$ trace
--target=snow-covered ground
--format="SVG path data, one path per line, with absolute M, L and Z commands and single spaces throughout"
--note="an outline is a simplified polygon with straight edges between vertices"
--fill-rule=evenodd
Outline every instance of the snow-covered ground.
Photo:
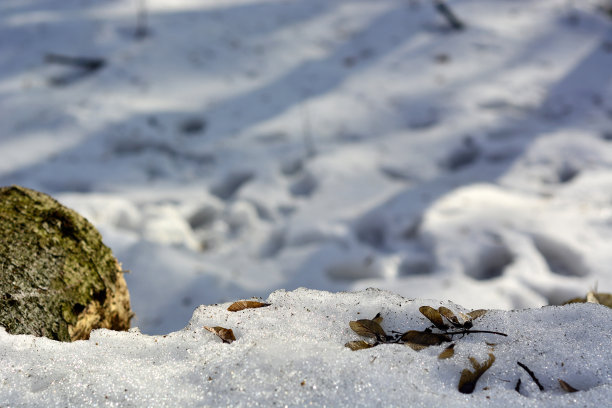
M 460 306 L 434 300 L 412 301 L 390 293 L 376 290 L 335 294 L 299 289 L 293 292 L 277 291 L 270 295 L 268 307 L 231 312 L 226 310 L 229 305 L 199 306 L 186 329 L 166 335 L 148 336 L 137 332 L 94 331 L 90 340 L 65 343 L 29 336 L 11 336 L 0 330 L 0 351 L 3 363 L 0 367 L 0 396 L 4 406 L 17 407 L 113 406 L 118 407 L 251 407 L 256 406 L 327 407 L 604 407 L 609 405 L 612 388 L 612 361 L 610 357 L 610 309 L 602 305 L 584 304 L 517 311 L 491 311 L 474 321 L 473 329 L 503 332 L 507 337 L 491 334 L 470 334 L 453 338 L 454 355 L 446 360 L 437 357 L 449 343 L 416 351 L 403 344 L 383 344 L 365 350 L 351 351 L 344 343 L 363 339 L 349 328 L 349 321 L 372 318 L 379 312 L 383 318 L 381 326 L 388 333 L 395 331 L 422 330 L 432 325 L 419 313 L 419 306 L 447 306 L 456 313 L 464 310 Z M 474 371 L 469 357 L 481 364 L 490 359 L 494 357 L 493 365 L 480 377 L 472 394 L 458 392 L 458 384 L 463 370 Z M 227 344 L 203 326 L 231 328 L 237 341 Z M 580 391 L 570 394 L 560 386 L 559 379 Z M 530 370 L 542 387 L 541 392 L 536 382 L 518 362 Z
M 599 8 L 605 0 L 455 0 L 448 3 L 467 28 L 454 31 L 428 0 L 104 0 L 1 0 L 0 5 L 0 185 L 17 184 L 47 192 L 93 221 L 125 269 L 137 326 L 145 334 L 96 332 L 91 341 L 65 345 L 46 340 L 0 334 L 2 359 L 0 395 L 15 406 L 34 404 L 43 395 L 44 406 L 79 405 L 84 398 L 93 405 L 245 405 L 261 403 L 367 406 L 379 398 L 383 406 L 402 405 L 408 397 L 391 392 L 396 385 L 418 392 L 413 405 L 560 406 L 611 399 L 610 312 L 591 305 L 513 312 L 494 312 L 481 324 L 509 332 L 486 379 L 490 392 L 471 399 L 456 391 L 456 378 L 472 355 L 484 361 L 488 339 L 475 334 L 458 341 L 456 362 L 437 362 L 437 350 L 418 353 L 395 344 L 354 352 L 342 347 L 351 337 L 348 321 L 386 310 L 383 327 L 396 330 L 421 321 L 414 304 L 385 293 L 271 292 L 303 287 L 334 292 L 379 287 L 409 298 L 449 300 L 468 308 L 520 309 L 560 303 L 594 289 L 612 292 L 612 19 Z M 539 395 L 528 388 L 523 399 L 513 389 L 520 369 L 512 359 L 531 357 L 549 391 Z M 186 330 L 159 337 L 187 326 L 195 307 L 254 297 L 268 298 L 277 305 L 232 318 L 219 307 L 199 307 Z M 103 58 L 106 65 L 92 73 L 44 60 L 47 54 Z M 236 327 L 237 343 L 222 344 L 201 325 L 224 325 L 225 319 Z M 556 381 L 560 378 L 588 393 L 560 395 Z M 139 4 L 146 8 L 146 35 L 136 36 Z M 311 304 L 316 320 L 309 322 L 299 302 Z M 544 360 L 537 351 L 555 349 L 554 360 Z M 286 364 L 276 355 L 277 349 L 293 356 Z M 571 357 L 572 350 L 584 350 L 580 357 Z

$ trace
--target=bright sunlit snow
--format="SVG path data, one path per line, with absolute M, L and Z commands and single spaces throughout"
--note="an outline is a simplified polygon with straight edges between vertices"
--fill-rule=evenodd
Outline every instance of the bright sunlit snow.
M 268 307 L 231 312 L 226 310 L 229 304 L 198 307 L 186 329 L 166 335 L 146 336 L 135 330 L 127 333 L 104 330 L 94 331 L 90 339 L 69 344 L 30 336 L 12 336 L 0 331 L 3 364 L 0 368 L 2 400 L 10 406 L 173 406 L 344 406 L 349 407 L 396 406 L 425 407 L 439 406 L 470 407 L 481 406 L 516 407 L 606 406 L 612 392 L 612 363 L 610 359 L 610 310 L 602 305 L 584 304 L 518 311 L 492 311 L 474 321 L 474 329 L 499 331 L 509 335 L 477 334 L 455 337 L 455 356 L 442 360 L 437 357 L 444 346 L 433 346 L 418 352 L 403 344 L 384 344 L 366 350 L 352 351 L 343 345 L 348 341 L 364 339 L 349 329 L 349 321 L 372 318 L 379 312 L 383 318 L 382 326 L 386 332 L 424 329 L 431 324 L 417 311 L 420 306 L 447 306 L 455 312 L 466 311 L 458 305 L 434 300 L 409 300 L 387 292 L 375 290 L 335 294 L 303 289 L 291 292 L 279 291 L 270 294 Z M 461 394 L 457 388 L 461 371 L 472 368 L 469 357 L 484 362 L 491 353 L 496 357 L 493 366 L 482 375 L 473 394 Z M 233 329 L 237 341 L 227 344 L 203 326 L 220 326 Z M 559 378 L 581 392 L 569 394 L 560 388 Z M 542 392 L 518 362 L 528 367 L 542 386 Z M 520 394 L 514 389 L 520 378 Z
M 430 0 L 143 0 L 139 1 L 1 0 L 0 5 L 0 185 L 18 184 L 46 192 L 91 220 L 125 269 L 138 333 L 93 332 L 91 340 L 62 345 L 46 339 L 0 333 L 0 406 L 43 406 L 284 406 L 605 406 L 612 398 L 611 311 L 595 304 L 549 307 L 594 290 L 612 292 L 612 23 L 606 0 L 567 1 L 459 0 L 446 2 L 466 27 L 455 31 Z M 353 352 L 343 345 L 360 337 L 347 326 L 350 320 L 371 319 L 380 311 L 385 331 L 421 330 L 429 325 L 417 309 L 423 304 L 465 310 L 481 308 L 522 311 L 492 311 L 475 322 L 475 328 L 506 332 L 508 337 L 473 333 L 455 341 L 455 357 L 438 361 L 441 345 L 418 352 L 396 343 Z M 460 371 L 471 368 L 469 356 L 484 362 L 491 351 L 497 358 L 470 396 L 457 392 Z M 94 72 L 49 61 L 60 56 L 103 58 L 105 65 Z M 270 307 L 233 313 L 225 311 L 231 301 L 253 297 L 268 299 Z M 227 345 L 202 326 L 232 327 L 238 341 Z M 541 393 L 517 360 L 533 369 L 545 388 Z M 562 392 L 559 378 L 582 392 Z

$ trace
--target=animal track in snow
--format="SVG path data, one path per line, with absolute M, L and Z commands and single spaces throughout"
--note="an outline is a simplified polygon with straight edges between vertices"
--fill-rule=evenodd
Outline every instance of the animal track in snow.
M 297 197 L 308 197 L 312 195 L 315 191 L 318 185 L 317 179 L 310 173 L 307 172 L 300 176 L 290 185 L 289 190 L 292 196 Z
M 542 234 L 533 234 L 532 238 L 535 246 L 545 260 L 550 271 L 553 273 L 565 276 L 572 276 L 579 277 L 589 275 L 589 270 L 583 263 L 581 255 L 567 245 L 560 242 L 552 238 Z
M 561 183 L 566 183 L 572 180 L 580 173 L 580 169 L 568 163 L 563 163 L 557 171 L 558 181 Z
M 272 258 L 276 256 L 285 246 L 286 242 L 286 232 L 283 228 L 272 232 L 269 236 L 267 240 L 260 249 L 259 254 L 261 258 Z
M 303 170 L 304 164 L 303 159 L 291 159 L 293 160 L 288 160 L 282 163 L 280 167 L 281 172 L 286 176 L 292 176 L 297 174 Z
M 398 267 L 397 274 L 400 277 L 412 276 L 417 275 L 425 275 L 430 274 L 433 270 L 433 268 L 430 260 L 429 260 L 424 257 L 408 257 L 401 262 Z
M 211 187 L 210 192 L 216 196 L 224 200 L 228 200 L 234 197 L 238 190 L 247 182 L 254 178 L 254 173 L 251 171 L 242 170 L 244 171 L 236 171 L 228 174 L 220 181 Z
M 179 131 L 183 134 L 189 136 L 195 136 L 199 134 L 203 134 L 205 132 L 207 124 L 205 120 L 201 118 L 195 117 L 191 117 L 193 118 L 188 118 L 183 121 L 179 126 Z
M 466 273 L 473 278 L 479 280 L 485 280 L 497 278 L 503 275 L 505 268 L 514 262 L 514 256 L 510 250 L 502 243 L 493 243 L 490 245 L 484 246 L 478 255 L 475 263 L 471 267 L 467 268 Z
M 409 182 L 413 180 L 413 177 L 410 171 L 398 167 L 392 166 L 384 165 L 380 167 L 380 172 L 386 177 L 391 180 L 401 182 Z
M 442 166 L 448 170 L 455 171 L 453 170 L 458 170 L 474 163 L 481 155 L 481 150 L 472 137 L 466 137 L 459 146 L 455 147 L 443 161 Z
M 385 218 L 376 214 L 368 214 L 357 221 L 354 227 L 355 234 L 358 241 L 374 248 L 380 249 L 386 244 L 387 238 L 387 228 Z
M 195 211 L 192 215 L 188 217 L 188 222 L 192 229 L 197 229 L 204 228 L 212 224 L 219 215 L 219 210 L 213 206 L 207 205 L 202 207 Z

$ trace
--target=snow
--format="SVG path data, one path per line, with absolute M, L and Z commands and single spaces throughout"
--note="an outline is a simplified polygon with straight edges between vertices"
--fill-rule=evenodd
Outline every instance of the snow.
M 90 219 L 124 267 L 138 329 L 125 333 L 95 331 L 89 341 L 66 344 L 1 332 L 0 401 L 10 406 L 222 406 L 226 405 L 433 406 L 605 406 L 611 397 L 610 310 L 592 304 L 550 307 L 593 290 L 612 293 L 612 69 L 612 22 L 600 8 L 604 0 L 534 2 L 467 0 L 447 1 L 467 28 L 453 31 L 430 3 L 422 0 L 174 0 L 118 1 L 42 0 L 2 0 L 0 8 L 0 185 L 19 184 L 46 192 Z M 397 343 L 353 352 L 343 345 L 358 338 L 347 322 L 382 313 L 384 330 L 424 329 L 428 324 L 417 310 L 421 305 L 497 309 L 475 321 L 475 328 L 504 331 L 508 338 L 474 333 L 458 339 L 453 359 L 437 360 L 441 345 L 418 352 Z M 473 356 L 482 363 L 491 349 L 485 342 L 495 342 L 495 361 L 470 396 L 457 392 L 458 377 Z M 92 74 L 44 61 L 47 54 L 102 57 L 107 64 Z M 271 307 L 227 313 L 228 302 L 256 296 L 271 302 Z M 229 326 L 238 340 L 226 345 L 202 326 Z M 147 6 L 147 36 L 135 37 L 139 3 Z M 538 375 L 546 390 L 541 392 L 516 362 L 520 360 Z M 560 391 L 558 378 L 583 391 L 570 394 Z M 513 390 L 519 377 L 522 381 L 521 395 Z
M 444 346 L 434 346 L 418 352 L 402 344 L 382 344 L 366 350 L 351 351 L 343 344 L 361 338 L 349 328 L 348 321 L 383 315 L 382 327 L 387 331 L 423 330 L 431 324 L 417 311 L 421 305 L 446 306 L 457 312 L 468 311 L 455 304 L 433 300 L 410 300 L 388 292 L 373 289 L 351 293 L 336 293 L 299 289 L 291 292 L 275 291 L 267 300 L 269 307 L 229 312 L 226 304 L 198 307 L 186 328 L 166 335 L 144 335 L 137 330 L 117 332 L 102 329 L 94 331 L 89 340 L 67 344 L 30 336 L 12 336 L 0 331 L 3 364 L 0 373 L 3 383 L 0 393 L 9 406 L 292 406 L 408 406 L 421 407 L 447 405 L 460 407 L 489 406 L 554 407 L 575 406 L 605 406 L 612 391 L 612 363 L 608 357 L 611 338 L 609 332 L 610 310 L 603 305 L 580 304 L 514 311 L 491 311 L 474 321 L 474 329 L 500 331 L 508 335 L 471 334 L 455 339 L 455 355 L 445 361 L 437 358 Z M 462 394 L 456 389 L 462 369 L 470 368 L 469 356 L 484 362 L 490 352 L 495 355 L 495 363 L 479 380 L 474 394 Z M 228 345 L 203 326 L 231 327 L 237 340 Z M 558 378 L 582 391 L 570 395 L 559 387 Z M 517 360 L 531 369 L 544 388 L 542 393 Z M 517 380 L 521 378 L 521 394 L 515 391 Z

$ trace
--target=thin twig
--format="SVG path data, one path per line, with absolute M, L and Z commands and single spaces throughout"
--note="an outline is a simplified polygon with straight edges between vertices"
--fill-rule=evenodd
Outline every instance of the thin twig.
M 517 361 L 517 364 L 525 370 L 533 380 L 541 391 L 545 390 L 544 389 L 544 388 L 539 381 L 535 375 L 533 371 L 532 371 L 524 364 L 519 361 Z
M 464 334 L 483 333 L 494 334 L 503 336 L 507 337 L 508 335 L 504 333 L 494 331 L 480 330 L 460 330 L 462 331 L 444 332 L 441 334 L 452 335 Z
M 438 11 L 444 16 L 453 29 L 457 30 L 461 30 L 465 27 L 463 23 L 459 20 L 446 3 L 442 0 L 434 0 L 435 6 Z

